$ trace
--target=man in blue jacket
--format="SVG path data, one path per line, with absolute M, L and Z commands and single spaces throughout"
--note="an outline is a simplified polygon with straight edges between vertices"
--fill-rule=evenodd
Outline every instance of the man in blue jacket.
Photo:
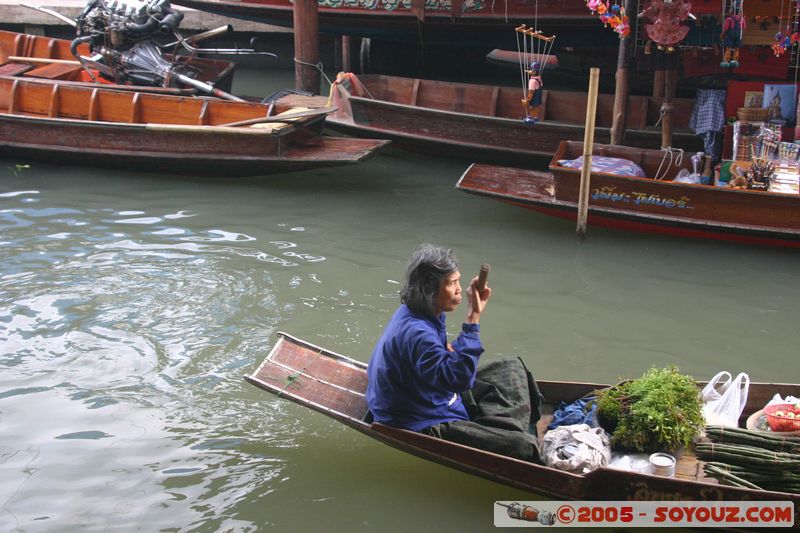
M 457 261 L 451 250 L 424 243 L 414 253 L 407 268 L 405 283 L 400 293 L 401 305 L 390 320 L 375 348 L 368 369 L 367 402 L 375 421 L 394 426 L 529 460 L 538 461 L 538 444 L 535 435 L 535 423 L 540 415 L 531 416 L 530 395 L 532 380 L 520 360 L 493 362 L 494 377 L 500 369 L 501 385 L 477 382 L 479 359 L 484 350 L 480 340 L 480 317 L 491 295 L 491 288 L 477 289 L 478 276 L 472 279 L 467 290 L 467 314 L 459 335 L 450 345 L 447 341 L 445 313 L 456 310 L 463 298 Z M 482 410 L 478 405 L 482 396 L 501 401 Z M 472 388 L 483 391 L 475 397 Z M 529 434 L 530 424 L 534 424 L 533 435 Z M 512 413 L 504 411 L 510 404 Z

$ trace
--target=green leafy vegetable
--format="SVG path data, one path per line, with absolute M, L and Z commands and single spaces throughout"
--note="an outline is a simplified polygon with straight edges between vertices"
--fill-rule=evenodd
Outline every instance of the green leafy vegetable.
M 612 436 L 615 445 L 638 450 L 676 450 L 691 443 L 694 437 L 704 425 L 701 396 L 693 378 L 679 373 L 677 367 L 651 369 L 638 379 L 626 382 L 598 392 L 598 421 Z

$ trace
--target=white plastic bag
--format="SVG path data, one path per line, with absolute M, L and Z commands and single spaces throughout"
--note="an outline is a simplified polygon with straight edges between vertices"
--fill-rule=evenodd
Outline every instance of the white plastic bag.
M 707 425 L 716 425 L 732 427 L 738 427 L 738 421 L 743 411 L 747 401 L 750 379 L 746 373 L 740 373 L 734 379 L 728 371 L 723 371 L 715 375 L 703 389 L 702 394 L 704 402 L 703 412 Z

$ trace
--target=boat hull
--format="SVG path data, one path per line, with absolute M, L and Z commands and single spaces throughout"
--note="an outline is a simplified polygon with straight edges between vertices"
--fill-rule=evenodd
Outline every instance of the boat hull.
M 390 139 L 398 145 L 435 154 L 466 158 L 477 161 L 517 164 L 536 164 L 550 159 L 562 140 L 583 140 L 586 99 L 583 93 L 564 91 L 546 91 L 541 114 L 543 120 L 535 124 L 524 123 L 520 88 L 484 86 L 385 76 L 358 76 L 366 90 L 366 95 L 356 96 L 348 93 L 343 96 L 341 108 L 328 119 L 328 126 L 336 131 L 352 135 Z M 630 99 L 625 142 L 631 146 L 647 148 L 659 148 L 662 141 L 662 132 L 653 126 L 658 119 L 661 100 L 634 95 Z M 681 114 L 674 123 L 685 128 L 673 134 L 674 145 L 690 150 L 702 150 L 702 140 L 685 129 L 693 102 L 689 100 L 678 100 L 675 105 Z M 613 109 L 613 95 L 601 95 L 595 137 L 598 143 L 609 143 Z
M 800 197 L 796 195 L 689 184 L 643 178 L 620 176 L 598 172 L 592 174 L 588 207 L 588 224 L 629 231 L 635 231 L 754 244 L 800 248 Z M 455 186 L 465 192 L 498 200 L 560 218 L 577 220 L 580 171 L 551 164 L 551 172 L 544 172 L 477 164 L 470 166 Z M 581 143 L 562 143 L 553 160 L 568 159 L 575 155 Z M 604 153 L 635 158 L 640 151 L 616 148 Z M 646 155 L 651 158 L 660 157 L 657 152 Z
M 322 137 L 326 110 L 298 112 L 261 104 L 106 89 L 99 85 L 0 76 L 0 153 L 11 157 L 146 171 L 225 176 L 260 175 L 361 162 L 389 141 Z M 267 116 L 273 109 L 282 116 Z
M 333 7 L 334 2 L 320 1 L 318 9 L 320 33 L 360 37 L 381 38 L 418 43 L 421 37 L 426 42 L 453 44 L 461 42 L 473 44 L 477 41 L 496 44 L 498 38 L 514 41 L 513 28 L 521 24 L 534 24 L 536 19 L 534 5 L 525 0 L 509 0 L 502 5 L 476 2 L 476 7 L 454 12 L 450 4 L 438 3 L 434 6 L 427 5 L 423 12 L 412 7 L 410 3 L 391 2 L 377 3 L 372 7 L 349 4 Z M 251 0 L 242 2 L 213 0 L 176 0 L 174 4 L 221 15 L 286 27 L 293 27 L 293 6 L 290 0 Z M 538 22 L 550 32 L 573 29 L 576 25 L 597 30 L 596 18 L 582 4 L 563 0 L 548 1 L 547 9 L 539 9 Z M 464 5 L 454 1 L 453 5 Z
M 679 458 L 675 477 L 669 478 L 605 468 L 601 468 L 583 476 L 462 445 L 423 434 L 371 422 L 364 395 L 367 381 L 366 364 L 279 332 L 277 342 L 259 368 L 245 380 L 258 387 L 330 417 L 362 433 L 402 451 L 500 483 L 555 499 L 600 500 L 617 500 L 794 501 L 796 513 L 800 512 L 800 494 L 753 490 L 723 485 L 702 475 L 702 466 L 689 449 Z M 540 435 L 552 416 L 553 406 L 563 401 L 570 402 L 607 385 L 573 382 L 536 381 L 546 400 L 543 419 L 539 423 Z M 743 418 L 760 409 L 775 393 L 797 395 L 800 391 L 800 385 L 751 383 Z

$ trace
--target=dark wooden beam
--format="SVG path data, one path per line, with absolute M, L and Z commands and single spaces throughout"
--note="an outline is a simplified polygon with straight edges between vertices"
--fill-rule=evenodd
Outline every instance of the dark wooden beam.
M 293 10 L 294 43 L 295 51 L 295 89 L 311 92 L 317 94 L 320 90 L 320 73 L 317 67 L 319 63 L 319 32 L 318 7 L 317 0 L 295 0 Z

